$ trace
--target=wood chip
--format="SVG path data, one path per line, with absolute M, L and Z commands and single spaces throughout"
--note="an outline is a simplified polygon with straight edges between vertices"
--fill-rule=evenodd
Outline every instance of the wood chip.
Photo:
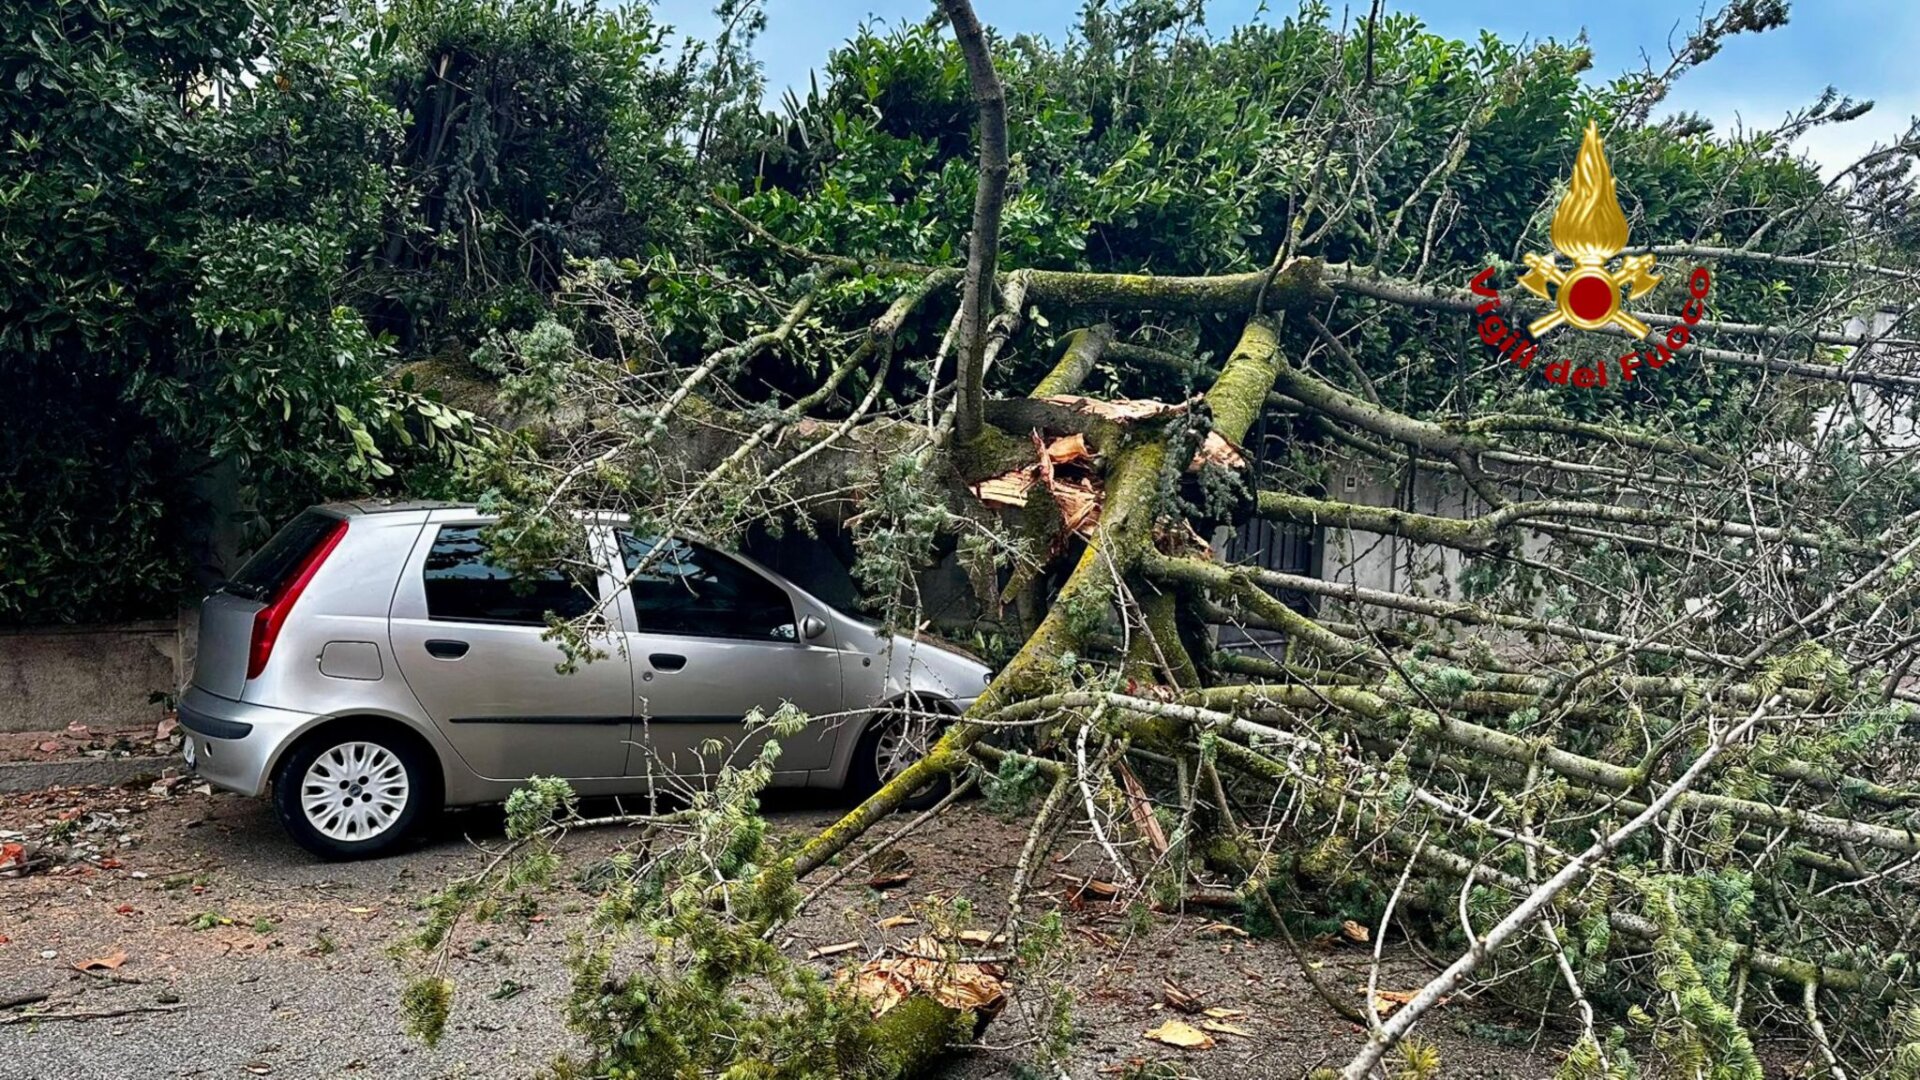
M 1177 1019 L 1169 1019 L 1156 1028 L 1145 1033 L 1145 1038 L 1165 1044 L 1187 1049 L 1211 1049 L 1216 1045 L 1211 1036 L 1195 1027 Z
M 984 480 L 972 487 L 973 492 L 982 502 L 992 505 L 1020 508 L 1026 505 L 1029 493 L 1037 479 L 1032 472 L 1023 468 Z
M 1042 448 L 1042 453 L 1055 464 L 1065 464 L 1088 460 L 1094 457 L 1086 444 L 1083 434 L 1075 433 L 1052 441 Z
M 917 924 L 918 920 L 914 916 L 898 915 L 879 920 L 876 925 L 882 929 L 890 929 Z
M 1228 923 L 1220 922 L 1213 922 L 1205 925 L 1201 928 L 1201 932 L 1208 933 L 1226 934 L 1246 938 L 1251 936 L 1248 932 L 1241 928 Z
M 995 934 L 990 931 L 982 930 L 964 930 L 958 936 L 960 941 L 969 944 L 981 946 L 1005 943 L 1006 939 L 1005 934 Z
M 1209 432 L 1188 466 L 1190 471 L 1199 470 L 1204 464 L 1212 464 L 1234 470 L 1246 468 L 1248 461 L 1243 451 L 1217 432 Z
M 1073 883 L 1073 887 L 1069 894 L 1069 901 L 1077 903 L 1089 901 L 1111 901 L 1120 894 L 1120 887 L 1112 883 L 1090 878 L 1084 879 L 1068 875 L 1059 875 L 1059 878 Z
M 843 942 L 819 947 L 808 952 L 805 957 L 809 960 L 833 956 L 859 949 L 863 943 L 856 940 Z
M 1186 1013 L 1199 1013 L 1203 1008 L 1203 1003 L 1200 998 L 1170 980 L 1163 980 L 1161 987 L 1162 1001 L 1170 1007 Z
M 1122 422 L 1148 419 L 1168 413 L 1185 411 L 1187 406 L 1183 404 L 1174 405 L 1152 400 L 1135 400 L 1123 399 L 1101 400 L 1078 395 L 1055 395 L 1042 399 L 1048 402 L 1078 411 Z
M 1341 925 L 1341 936 L 1351 942 L 1364 944 L 1370 941 L 1370 933 L 1367 927 L 1353 920 L 1344 920 Z
M 867 1002 L 876 1020 L 909 997 L 921 994 L 957 1011 L 970 1011 L 989 1018 L 998 1014 L 1006 1002 L 1004 975 L 991 964 L 949 960 L 940 954 L 938 943 L 922 937 L 903 949 L 908 955 L 883 957 L 867 961 L 855 973 L 841 972 L 842 984 L 850 981 L 853 991 Z
M 867 881 L 867 887 L 876 890 L 882 890 L 892 888 L 910 881 L 914 874 L 909 870 L 875 875 Z
M 1055 479 L 1048 484 L 1048 488 L 1061 512 L 1064 524 L 1067 532 L 1089 535 L 1099 519 L 1101 507 L 1101 496 L 1090 481 L 1080 480 Z
M 1220 1020 L 1244 1019 L 1249 1015 L 1246 1010 L 1215 1007 L 1204 1009 L 1204 1014 L 1210 1018 Z
M 1154 812 L 1151 800 L 1143 785 L 1123 759 L 1115 762 L 1115 771 L 1121 780 L 1135 825 L 1146 838 L 1158 855 L 1165 856 L 1169 849 L 1169 842 Z

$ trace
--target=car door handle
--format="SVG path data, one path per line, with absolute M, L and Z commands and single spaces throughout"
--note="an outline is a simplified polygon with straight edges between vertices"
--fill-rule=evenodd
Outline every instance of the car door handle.
M 677 654 L 655 653 L 649 655 L 649 662 L 656 669 L 667 672 L 675 672 L 685 668 L 687 657 Z
M 462 657 L 470 650 L 470 643 L 465 641 L 444 639 L 434 639 L 425 641 L 425 649 L 433 657 L 445 660 L 454 660 Z

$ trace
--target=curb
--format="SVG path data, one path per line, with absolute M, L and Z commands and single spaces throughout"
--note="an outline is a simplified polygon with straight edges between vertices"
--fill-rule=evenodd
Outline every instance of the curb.
M 158 778 L 166 768 L 178 765 L 178 757 L 170 755 L 72 759 L 40 762 L 0 763 L 0 792 L 22 792 L 57 786 L 116 785 L 136 780 Z

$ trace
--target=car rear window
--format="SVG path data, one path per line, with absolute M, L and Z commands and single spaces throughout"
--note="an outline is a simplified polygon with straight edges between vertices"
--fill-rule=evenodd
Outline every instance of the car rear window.
M 339 519 L 309 509 L 287 523 L 236 572 L 223 587 L 226 591 L 252 599 L 264 601 L 273 596 L 298 570 L 303 561 L 334 529 Z

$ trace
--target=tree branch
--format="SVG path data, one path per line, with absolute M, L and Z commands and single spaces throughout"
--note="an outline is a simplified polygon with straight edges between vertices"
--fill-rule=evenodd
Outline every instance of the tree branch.
M 958 439 L 965 444 L 979 438 L 985 422 L 984 387 L 986 341 L 986 304 L 992 288 L 998 254 L 1000 225 L 1009 170 L 1005 99 L 983 30 L 969 0 L 942 0 L 968 71 L 977 113 L 980 145 L 977 186 L 961 312 L 960 338 Z

